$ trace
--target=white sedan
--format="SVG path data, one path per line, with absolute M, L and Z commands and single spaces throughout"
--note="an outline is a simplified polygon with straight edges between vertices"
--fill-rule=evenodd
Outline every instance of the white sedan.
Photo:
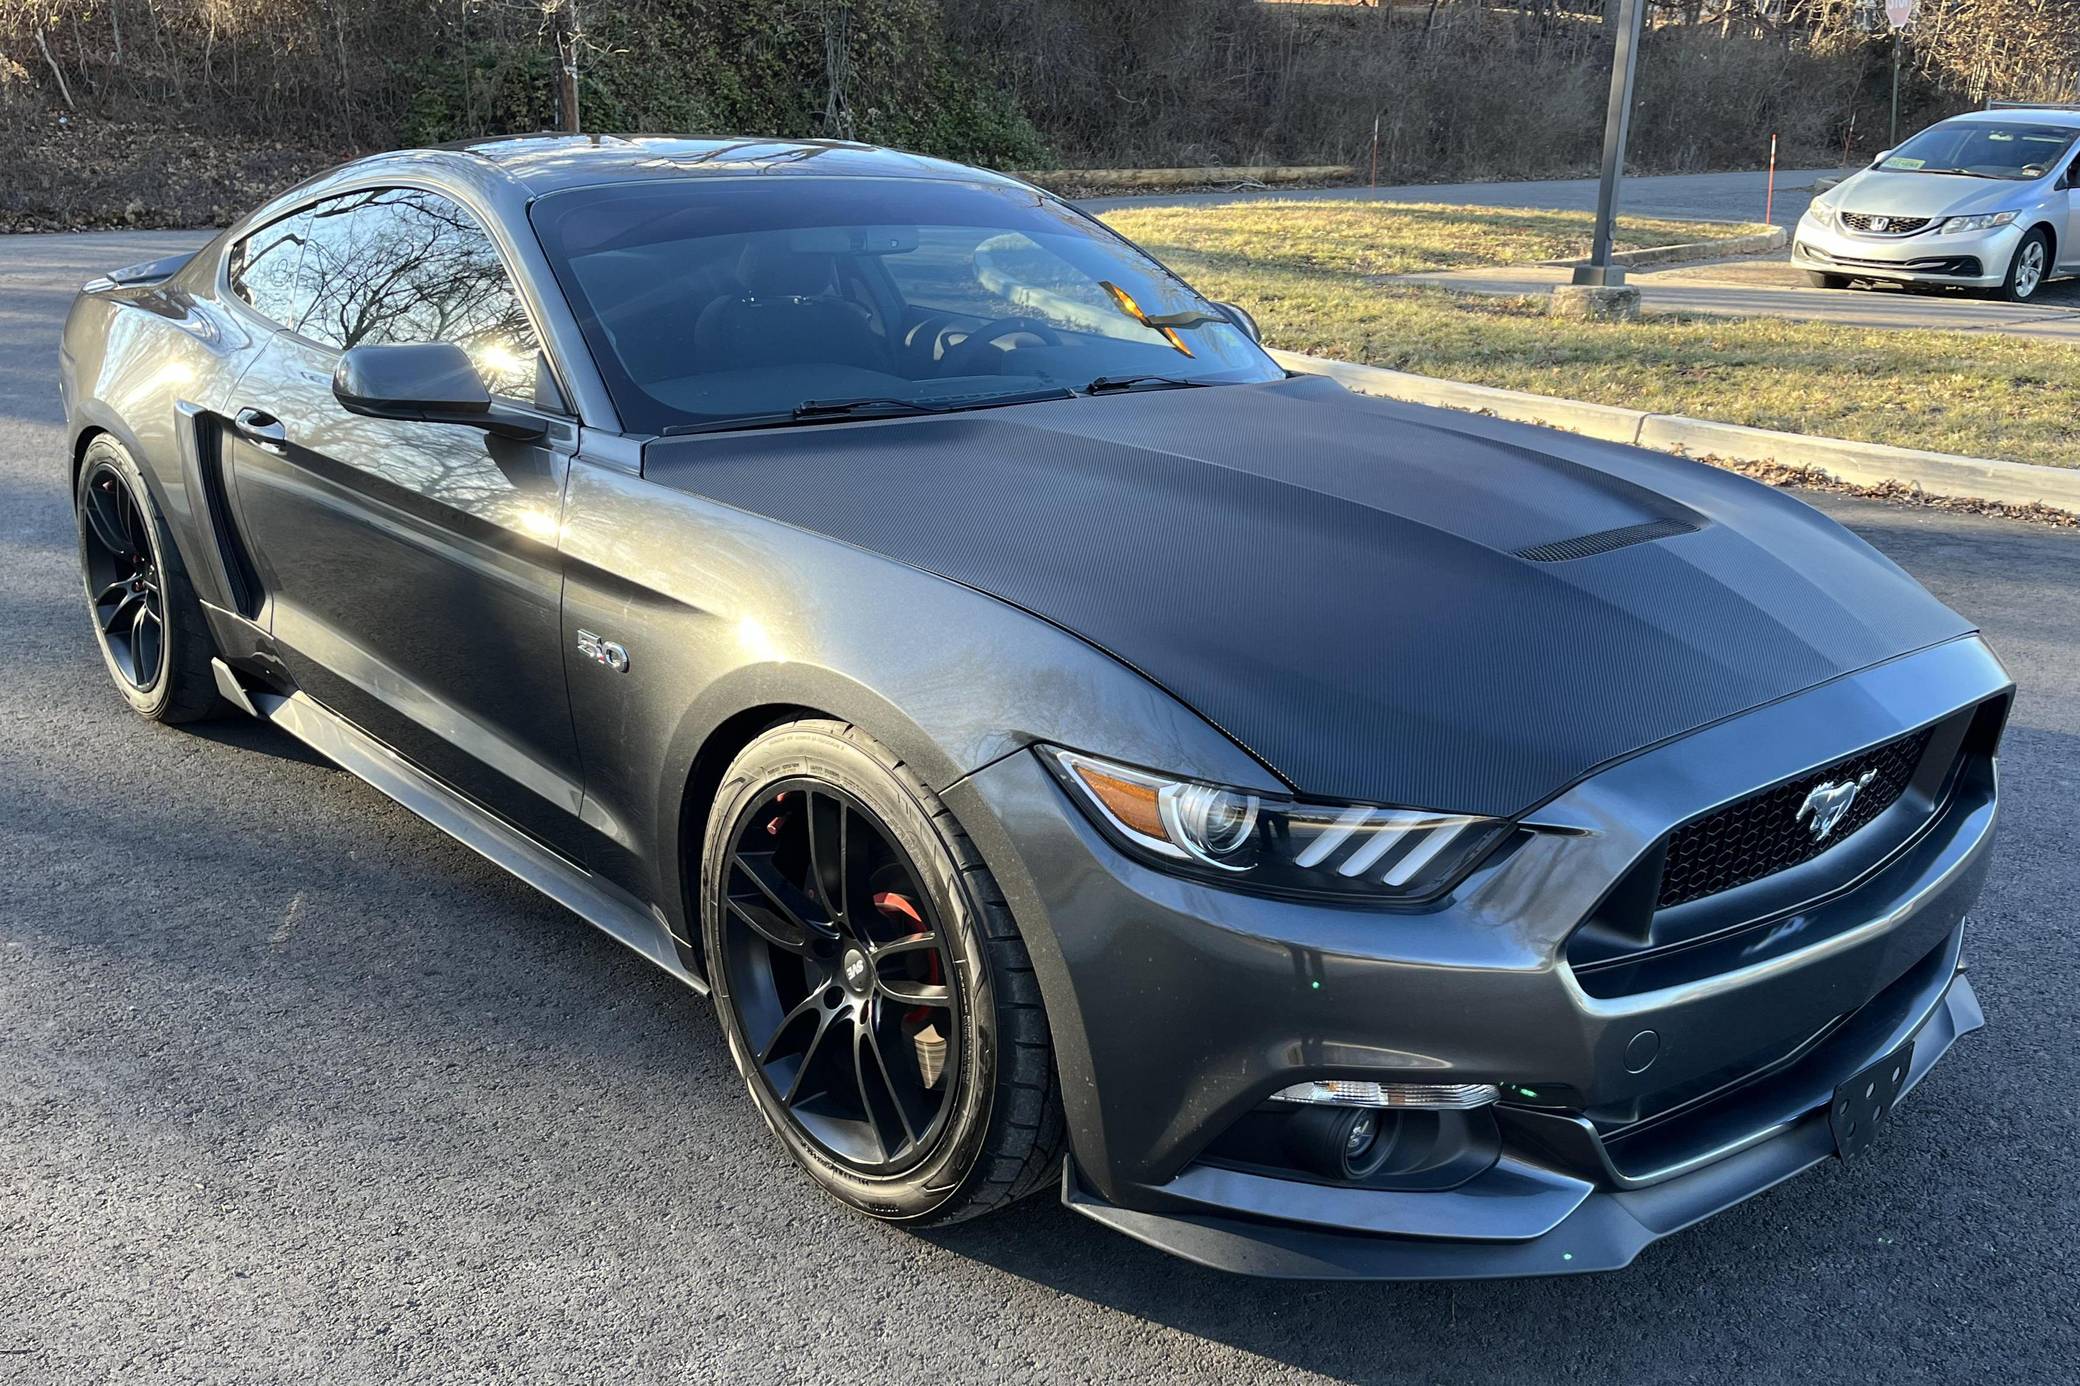
M 1859 280 L 1910 281 L 1991 290 L 2009 301 L 2029 301 L 2048 278 L 2080 273 L 2080 152 L 2080 109 L 2047 107 L 1990 110 L 1963 115 L 1931 126 L 1816 198 L 1798 224 L 1791 259 L 1819 287 L 1844 288 Z

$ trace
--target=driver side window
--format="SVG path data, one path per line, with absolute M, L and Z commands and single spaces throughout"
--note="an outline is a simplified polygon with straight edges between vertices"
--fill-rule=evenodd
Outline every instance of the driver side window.
M 386 189 L 330 199 L 314 208 L 299 277 L 299 292 L 308 303 L 298 330 L 305 337 L 342 351 L 358 345 L 449 342 L 463 347 L 494 394 L 533 399 L 539 338 L 490 238 L 467 210 L 446 198 L 418 190 Z

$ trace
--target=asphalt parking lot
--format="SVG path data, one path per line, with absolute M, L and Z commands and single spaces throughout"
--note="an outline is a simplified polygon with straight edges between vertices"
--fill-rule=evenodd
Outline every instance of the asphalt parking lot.
M 2079 1031 L 2080 533 L 1814 496 L 1986 629 L 2022 688 L 2006 751 L 2004 840 L 1968 951 L 1990 1025 L 1935 1071 L 1864 1160 L 1825 1167 L 1649 1250 L 1627 1272 L 1568 1280 L 1408 1286 L 1273 1284 L 1228 1278 L 1164 1258 L 1040 1199 L 993 1219 L 919 1237 L 866 1222 L 815 1194 L 771 1142 L 736 1081 L 708 1005 L 379 795 L 257 723 L 170 730 L 135 719 L 104 680 L 76 581 L 54 364 L 57 331 L 74 286 L 91 272 L 155 254 L 156 237 L 0 237 L 0 1352 L 0 1382 L 874 1380 L 2070 1381 L 2079 1352 L 2080 1113 L 2065 1086 Z

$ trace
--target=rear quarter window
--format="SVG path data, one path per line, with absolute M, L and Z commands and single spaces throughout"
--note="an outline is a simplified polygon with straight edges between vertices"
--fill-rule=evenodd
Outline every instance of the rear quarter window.
M 229 265 L 229 283 L 234 293 L 263 316 L 280 325 L 295 329 L 308 305 L 297 294 L 299 269 L 312 218 L 311 208 L 270 223 L 242 239 L 234 246 Z

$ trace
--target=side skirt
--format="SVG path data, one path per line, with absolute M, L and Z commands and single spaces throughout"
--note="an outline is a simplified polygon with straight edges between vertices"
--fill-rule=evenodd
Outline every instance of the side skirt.
M 702 995 L 708 992 L 707 984 L 683 965 L 664 922 L 625 893 L 512 828 L 299 691 L 286 696 L 240 688 L 241 697 L 233 698 L 400 804 L 570 910 Z M 219 684 L 239 687 L 227 667 L 217 669 Z

